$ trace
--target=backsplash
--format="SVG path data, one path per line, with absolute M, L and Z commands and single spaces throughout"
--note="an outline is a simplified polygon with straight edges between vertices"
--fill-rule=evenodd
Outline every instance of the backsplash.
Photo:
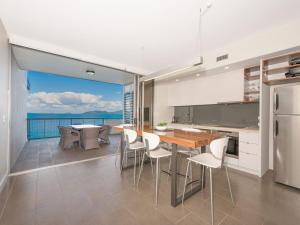
M 259 103 L 252 103 L 250 104 L 222 104 L 208 105 L 186 106 L 176 106 L 174 110 L 174 115 L 178 123 L 184 123 L 203 124 L 212 123 L 238 125 L 253 126 L 257 126 L 258 122 L 259 108 Z

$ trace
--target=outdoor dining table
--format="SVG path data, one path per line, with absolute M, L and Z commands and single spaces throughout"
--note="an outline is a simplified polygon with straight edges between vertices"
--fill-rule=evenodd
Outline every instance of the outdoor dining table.
M 182 195 L 178 195 L 178 180 L 177 157 L 177 150 L 178 146 L 182 146 L 192 150 L 197 148 L 201 148 L 202 153 L 206 151 L 206 146 L 210 144 L 211 141 L 218 138 L 220 136 L 217 134 L 213 134 L 205 132 L 190 132 L 177 129 L 173 130 L 162 131 L 158 131 L 154 129 L 144 127 L 144 131 L 155 134 L 159 136 L 161 141 L 172 145 L 171 168 L 171 206 L 175 207 L 182 202 Z M 138 136 L 142 136 L 143 131 L 134 127 L 114 126 L 114 129 L 121 132 L 121 139 L 120 144 L 121 148 L 120 155 L 120 165 L 121 171 L 130 167 L 121 164 L 124 156 L 124 135 L 123 130 L 124 128 L 133 129 L 137 131 Z M 186 199 L 188 198 L 202 189 L 201 182 L 199 184 L 191 187 L 190 191 L 186 192 L 184 198 Z M 201 181 L 201 175 L 199 179 Z M 200 169 L 203 170 L 202 166 Z
M 81 130 L 87 128 L 101 128 L 101 126 L 89 124 L 79 124 L 77 125 L 71 125 L 72 128 L 77 130 Z

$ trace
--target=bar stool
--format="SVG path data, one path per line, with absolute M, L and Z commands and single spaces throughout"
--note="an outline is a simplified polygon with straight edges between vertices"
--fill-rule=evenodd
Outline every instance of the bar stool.
M 172 153 L 160 147 L 159 148 L 160 141 L 160 137 L 157 135 L 151 133 L 143 132 L 143 141 L 146 147 L 146 151 L 144 153 L 142 158 L 142 162 L 139 174 L 137 185 L 138 186 L 143 168 L 144 161 L 145 159 L 145 155 L 149 157 L 151 159 L 156 159 L 156 166 L 155 187 L 155 204 L 157 207 L 158 203 L 159 181 L 160 179 L 160 159 L 162 158 L 171 157 Z
M 211 224 L 213 225 L 214 223 L 214 214 L 213 193 L 212 171 L 212 169 L 221 168 L 223 165 L 224 154 L 228 144 L 228 138 L 226 137 L 227 138 L 222 138 L 212 141 L 210 145 L 211 153 L 205 153 L 194 156 L 187 159 L 188 161 L 186 172 L 184 187 L 182 201 L 182 205 L 184 201 L 184 197 L 187 181 L 188 171 L 190 167 L 190 163 L 194 163 L 209 168 L 210 180 L 210 192 L 211 214 Z M 227 167 L 225 167 L 226 175 L 230 193 L 231 199 L 234 206 L 234 202 L 231 187 L 230 181 L 228 173 Z M 204 172 L 202 172 L 202 187 L 203 189 L 203 184 Z
M 140 164 L 140 160 L 141 156 L 140 152 L 145 149 L 145 146 L 143 142 L 137 141 L 137 132 L 133 130 L 129 129 L 124 129 L 123 132 L 124 132 L 125 146 L 124 151 L 124 155 L 122 161 L 122 167 L 125 159 L 127 164 L 127 156 L 129 151 L 135 152 L 134 153 L 134 186 L 136 183 L 136 168 L 137 156 L 137 152 L 139 152 L 139 166 Z

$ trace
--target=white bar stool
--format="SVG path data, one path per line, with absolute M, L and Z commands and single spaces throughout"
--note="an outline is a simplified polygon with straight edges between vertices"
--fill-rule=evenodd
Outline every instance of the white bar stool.
M 144 153 L 142 158 L 142 162 L 139 174 L 137 185 L 138 186 L 143 168 L 144 161 L 145 159 L 145 155 L 146 155 L 151 159 L 156 159 L 156 168 L 155 185 L 156 189 L 155 190 L 155 204 L 157 207 L 158 203 L 159 181 L 160 181 L 160 159 L 162 158 L 171 157 L 172 153 L 160 147 L 159 148 L 160 141 L 160 137 L 157 135 L 151 133 L 143 132 L 143 141 L 146 147 L 146 151 Z
M 224 154 L 226 150 L 228 143 L 228 138 L 226 137 L 227 138 L 222 138 L 212 141 L 210 145 L 211 153 L 205 153 L 194 156 L 187 159 L 188 161 L 186 172 L 184 187 L 182 201 L 182 205 L 184 201 L 184 196 L 186 187 L 188 172 L 190 165 L 191 162 L 209 168 L 210 178 L 210 191 L 211 213 L 211 224 L 213 225 L 214 223 L 214 214 L 213 193 L 213 192 L 212 169 L 221 168 L 223 165 Z M 234 206 L 233 194 L 232 196 L 232 193 L 231 186 L 229 177 L 227 167 L 225 167 L 226 175 L 228 183 L 231 199 Z M 204 172 L 202 174 L 202 187 L 203 189 L 203 184 Z
M 143 142 L 139 141 L 137 141 L 137 132 L 133 130 L 129 129 L 124 129 L 123 132 L 124 132 L 125 146 L 124 151 L 124 155 L 122 161 L 122 167 L 125 160 L 127 164 L 127 155 L 128 151 L 133 151 L 134 153 L 134 186 L 136 183 L 136 168 L 137 156 L 137 152 L 139 152 L 139 166 L 140 164 L 140 160 L 141 156 L 140 152 L 145 149 L 145 146 Z

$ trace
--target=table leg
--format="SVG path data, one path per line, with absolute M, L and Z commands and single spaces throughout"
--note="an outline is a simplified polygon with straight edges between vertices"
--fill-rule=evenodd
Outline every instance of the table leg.
M 206 172 L 205 174 L 206 169 L 205 166 L 200 166 L 201 170 L 200 173 L 201 171 L 200 175 L 201 173 L 201 189 L 204 189 L 205 185 Z M 201 153 L 205 153 L 206 151 L 206 146 L 202 146 L 201 149 Z M 203 182 L 202 179 L 202 173 L 204 174 L 203 177 Z M 205 171 L 202 171 L 203 170 Z
M 178 182 L 177 178 L 177 156 L 176 158 L 177 152 L 177 145 L 173 144 L 172 147 L 172 171 L 171 176 L 172 174 L 171 189 L 171 204 L 174 208 L 182 202 L 182 195 L 178 196 L 177 189 Z M 202 178 L 201 173 L 202 175 L 202 168 L 200 172 L 200 177 L 198 181 L 196 181 L 200 183 L 197 185 L 192 187 L 191 190 L 186 192 L 184 196 L 184 199 L 186 199 L 190 197 L 196 193 L 202 190 Z M 204 153 L 206 149 L 206 146 L 202 146 L 204 147 L 201 147 L 201 152 Z M 203 180 L 205 186 L 205 174 Z
M 124 150 L 124 132 L 121 132 L 120 147 L 120 169 L 122 173 L 123 168 L 123 164 Z
M 176 144 L 172 144 L 171 168 L 172 168 L 171 175 L 171 204 L 174 208 L 177 204 L 177 146 Z

